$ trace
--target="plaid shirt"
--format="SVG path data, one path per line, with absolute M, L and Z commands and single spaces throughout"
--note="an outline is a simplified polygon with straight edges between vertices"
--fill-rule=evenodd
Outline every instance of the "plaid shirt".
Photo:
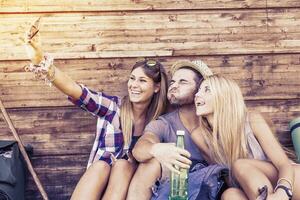
M 97 126 L 96 137 L 90 155 L 87 167 L 88 167 L 94 162 L 98 160 L 102 160 L 106 162 L 110 165 L 113 163 L 113 159 L 116 158 L 117 159 L 122 157 L 126 154 L 128 150 L 123 149 L 124 142 L 123 139 L 123 134 L 121 128 L 120 115 L 120 111 L 121 99 L 116 96 L 109 96 L 101 92 L 95 92 L 82 85 L 82 94 L 78 100 L 74 99 L 70 97 L 68 99 L 73 103 L 79 107 L 97 117 Z

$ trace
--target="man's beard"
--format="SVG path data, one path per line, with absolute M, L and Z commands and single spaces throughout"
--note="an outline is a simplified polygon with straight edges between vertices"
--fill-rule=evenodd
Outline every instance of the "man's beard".
M 194 104 L 194 94 L 192 93 L 190 94 L 189 94 L 183 97 L 178 98 L 174 95 L 172 94 L 168 95 L 168 99 L 171 105 L 175 107 L 181 106 L 183 105 Z

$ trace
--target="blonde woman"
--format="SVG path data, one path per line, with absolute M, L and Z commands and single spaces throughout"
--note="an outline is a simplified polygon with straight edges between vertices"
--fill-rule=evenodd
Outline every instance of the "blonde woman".
M 131 156 L 131 151 L 136 142 L 143 132 L 145 125 L 152 120 L 155 119 L 164 112 L 166 105 L 167 77 L 162 64 L 154 60 L 145 60 L 135 63 L 132 69 L 127 83 L 128 95 L 122 99 L 116 96 L 107 95 L 101 92 L 95 92 L 84 86 L 76 83 L 53 64 L 53 59 L 43 52 L 41 48 L 35 40 L 38 35 L 38 21 L 31 28 L 28 34 L 26 43 L 32 63 L 26 70 L 34 72 L 37 77 L 46 81 L 46 83 L 54 85 L 58 90 L 67 95 L 74 104 L 89 112 L 98 118 L 96 138 L 90 156 L 87 170 L 82 177 L 76 187 L 71 199 L 75 200 L 82 199 L 96 200 L 103 199 L 125 199 L 130 181 L 136 169 L 136 163 Z
M 253 200 L 262 197 L 264 193 L 268 196 L 263 199 L 274 200 L 286 200 L 291 199 L 296 200 L 300 200 L 300 166 L 293 164 L 288 158 L 285 152 L 273 134 L 270 128 L 260 114 L 248 112 L 239 87 L 234 81 L 217 75 L 213 75 L 202 82 L 198 92 L 195 96 L 196 113 L 199 117 L 200 121 L 200 126 L 192 134 L 192 135 L 200 149 L 204 152 L 206 158 L 212 163 L 216 163 L 227 166 L 231 172 L 228 183 L 231 187 L 223 193 L 222 200 L 241 200 L 248 199 Z

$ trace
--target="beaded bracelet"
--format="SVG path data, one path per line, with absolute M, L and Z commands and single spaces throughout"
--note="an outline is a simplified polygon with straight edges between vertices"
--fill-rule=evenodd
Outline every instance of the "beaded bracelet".
M 32 64 L 32 63 L 28 66 L 25 67 L 25 71 L 33 72 L 35 74 L 35 78 L 37 79 L 44 80 L 46 85 L 52 86 L 52 83 L 55 79 L 55 68 L 53 65 L 53 57 L 48 54 L 45 54 L 42 61 L 38 64 Z

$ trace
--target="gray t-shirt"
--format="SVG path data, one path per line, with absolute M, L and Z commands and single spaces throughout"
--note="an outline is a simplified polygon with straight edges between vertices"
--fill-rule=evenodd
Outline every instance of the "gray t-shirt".
M 189 132 L 184 126 L 181 121 L 179 115 L 179 111 L 178 109 L 172 112 L 161 116 L 156 120 L 152 121 L 146 126 L 144 131 L 146 132 L 150 132 L 156 135 L 162 143 L 176 143 L 176 131 L 179 130 L 184 130 L 185 132 L 184 141 L 185 139 L 185 149 L 190 152 L 191 156 L 190 160 L 204 160 L 200 151 L 194 142 L 193 142 Z

